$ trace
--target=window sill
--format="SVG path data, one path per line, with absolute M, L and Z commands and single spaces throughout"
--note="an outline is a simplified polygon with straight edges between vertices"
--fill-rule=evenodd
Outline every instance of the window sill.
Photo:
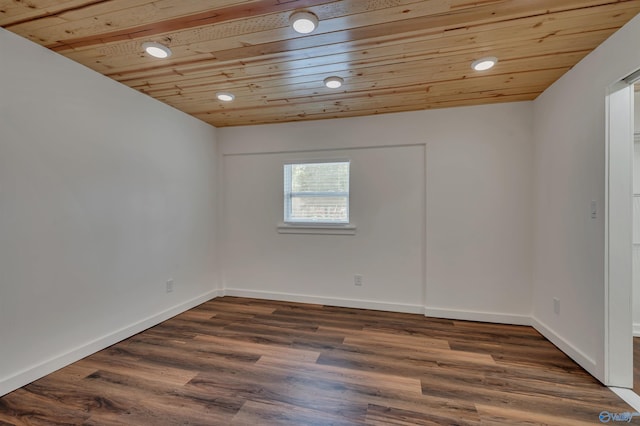
M 313 234 L 336 235 L 356 235 L 356 227 L 353 223 L 345 224 L 323 224 L 301 223 L 300 224 L 294 223 L 280 223 L 277 227 L 278 233 L 285 234 Z

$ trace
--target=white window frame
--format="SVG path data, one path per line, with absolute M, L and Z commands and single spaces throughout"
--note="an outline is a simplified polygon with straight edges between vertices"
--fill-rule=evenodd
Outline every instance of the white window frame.
M 298 234 L 319 234 L 342 235 L 354 235 L 356 229 L 355 225 L 351 222 L 351 175 L 352 163 L 350 159 L 342 158 L 338 159 L 297 160 L 284 162 L 282 167 L 283 175 L 283 222 L 278 225 L 278 232 L 285 234 L 295 233 Z M 287 192 L 285 187 L 287 182 L 286 166 L 302 164 L 322 164 L 325 163 L 349 163 L 349 187 L 347 193 L 304 192 L 306 196 L 316 197 L 327 196 L 345 196 L 347 200 L 347 221 L 306 221 L 288 220 L 288 213 L 291 207 L 291 196 L 296 196 L 297 193 Z

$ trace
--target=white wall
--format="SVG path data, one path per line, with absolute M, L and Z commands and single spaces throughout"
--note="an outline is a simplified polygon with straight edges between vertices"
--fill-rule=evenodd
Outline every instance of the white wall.
M 227 288 L 295 295 L 314 296 L 327 299 L 365 300 L 392 305 L 400 305 L 399 309 L 422 313 L 424 198 L 425 190 L 424 167 L 424 145 L 414 146 L 325 151 L 308 153 L 288 153 L 226 156 L 224 161 L 225 179 L 224 204 L 225 214 L 225 284 Z M 283 220 L 283 165 L 285 161 L 312 158 L 351 160 L 350 186 L 351 190 L 350 217 L 357 227 L 356 235 L 316 235 L 278 234 L 275 226 Z M 354 286 L 354 274 L 362 274 L 364 286 Z
M 605 200 L 605 144 L 606 138 L 605 115 L 605 98 L 609 86 L 640 67 L 640 17 L 636 17 L 577 65 L 541 95 L 534 103 L 534 132 L 535 148 L 534 181 L 534 255 L 533 278 L 533 315 L 539 330 L 571 355 L 600 380 L 604 380 L 605 304 L 604 276 L 605 240 L 604 206 Z M 597 219 L 590 219 L 590 200 L 597 201 L 600 212 Z M 555 296 L 560 299 L 560 314 L 554 314 L 552 300 Z
M 428 315 L 496 321 L 527 323 L 530 312 L 531 205 L 532 193 L 531 102 L 418 112 L 326 121 L 219 129 L 218 134 L 223 161 L 224 213 L 220 227 L 225 234 L 223 278 L 227 293 L 419 312 L 424 306 Z M 279 235 L 275 227 L 282 218 L 282 161 L 311 158 L 352 158 L 352 219 L 358 228 L 355 236 Z M 353 286 L 353 273 L 365 276 L 363 288 Z M 326 267 L 311 261 L 315 256 L 325 261 Z M 426 246 L 421 244 L 426 229 Z M 426 212 L 424 204 L 426 175 Z
M 215 129 L 0 28 L 0 234 L 0 395 L 85 355 L 154 324 L 215 294 L 217 266 L 214 250 L 216 175 Z M 165 281 L 174 278 L 175 292 L 165 293 Z

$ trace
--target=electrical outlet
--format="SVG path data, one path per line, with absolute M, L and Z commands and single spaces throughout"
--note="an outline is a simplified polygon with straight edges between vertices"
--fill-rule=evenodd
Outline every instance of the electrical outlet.
M 558 315 L 560 312 L 560 301 L 559 299 L 554 297 L 553 300 L 553 305 L 554 313 Z
M 174 286 L 174 280 L 172 279 L 168 279 L 166 283 L 166 293 L 170 293 L 173 292 Z
M 357 274 L 355 275 L 354 276 L 354 285 L 357 286 L 362 286 L 363 284 L 363 279 L 362 275 Z

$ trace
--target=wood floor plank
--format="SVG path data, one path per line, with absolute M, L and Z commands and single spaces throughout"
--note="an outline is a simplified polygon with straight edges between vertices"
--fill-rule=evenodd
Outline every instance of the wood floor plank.
M 238 411 L 242 405 L 241 401 L 231 397 L 213 396 L 200 393 L 193 393 L 179 387 L 160 385 L 153 386 L 147 381 L 128 376 L 101 371 L 90 377 L 93 386 L 101 391 L 113 395 L 123 395 L 130 398 L 133 389 L 136 399 L 130 399 L 131 406 L 124 410 L 111 410 L 107 407 L 93 410 L 90 420 L 97 425 L 107 422 L 136 425 L 141 424 L 176 425 L 185 423 L 186 418 L 190 424 L 206 425 L 217 424 L 223 424 Z
M 485 381 L 480 381 L 476 383 L 470 383 L 465 387 L 459 385 L 448 380 L 431 378 L 423 381 L 423 394 L 448 399 L 455 398 L 473 401 L 477 404 L 494 407 L 498 413 L 503 409 L 514 409 L 518 411 L 530 412 L 532 424 L 538 424 L 533 413 L 541 412 L 554 416 L 559 420 L 557 424 L 564 425 L 562 419 L 566 417 L 571 420 L 588 421 L 598 418 L 598 414 L 604 410 L 614 412 L 629 411 L 629 407 L 620 401 L 611 401 L 608 397 L 603 395 L 603 399 L 598 404 L 594 404 L 573 398 L 569 394 L 561 397 L 547 395 L 543 392 L 536 391 L 526 392 L 516 392 L 509 387 L 492 384 Z M 513 422 L 518 423 L 521 419 L 517 418 Z M 505 414 L 505 418 L 509 418 L 509 414 Z
M 178 319 L 182 319 L 187 321 L 192 320 L 202 320 L 206 321 L 211 319 L 215 314 L 210 313 L 212 312 L 202 311 L 190 310 L 178 315 L 174 318 Z
M 263 356 L 255 364 L 270 369 L 290 370 L 294 368 L 301 371 L 310 376 L 330 380 L 334 380 L 339 383 L 356 384 L 363 386 L 380 387 L 380 383 L 384 383 L 384 387 L 390 389 L 402 392 L 413 392 L 419 394 L 421 393 L 421 384 L 419 379 L 371 372 L 367 372 L 344 368 L 329 366 L 318 364 L 304 364 L 300 362 L 296 362 L 268 356 Z
M 367 392 L 375 392 L 375 390 L 358 384 L 352 386 L 346 385 L 341 381 L 323 378 L 317 379 L 307 374 L 306 370 L 280 370 L 256 365 L 254 366 L 244 366 L 243 370 L 235 373 L 244 375 L 234 381 L 233 372 L 225 372 L 221 374 L 203 373 L 190 382 L 187 387 L 209 395 L 225 395 L 234 394 L 239 400 L 248 401 L 267 401 L 279 404 L 285 404 L 293 410 L 300 409 L 304 411 L 311 410 L 319 412 L 344 413 L 348 417 L 364 415 L 367 405 L 366 399 L 361 396 Z
M 633 389 L 636 394 L 640 394 L 640 337 L 633 337 L 633 360 L 634 382 Z
M 364 344 L 371 343 L 377 346 L 388 346 L 397 350 L 398 348 L 413 350 L 436 348 L 444 349 L 446 350 L 451 349 L 449 343 L 446 339 L 437 339 L 425 337 L 404 336 L 393 333 L 389 333 L 366 330 L 355 332 L 341 332 L 345 336 L 344 343 L 359 344 Z M 326 327 L 319 327 L 319 331 L 325 332 L 330 331 L 339 333 L 341 329 Z
M 477 404 L 477 406 L 481 419 L 485 424 L 500 425 L 527 424 L 558 424 L 558 417 L 547 413 L 543 409 L 542 411 L 526 410 L 520 410 L 505 408 L 498 408 L 486 405 Z M 563 420 L 563 425 L 570 426 L 581 426 L 592 425 L 600 423 L 597 414 L 589 420 L 583 420 L 569 419 Z
M 99 369 L 101 367 L 96 367 L 86 364 L 81 361 L 70 365 L 53 373 L 51 373 L 48 377 L 55 380 L 68 381 L 73 382 L 81 380 L 85 378 Z
M 0 398 L 0 425 L 216 425 L 221 424 L 290 425 L 502 425 L 521 424 L 570 425 L 597 424 L 600 411 L 629 412 L 631 408 L 530 327 L 429 318 L 418 315 L 233 297 L 216 298 Z
M 233 419 L 231 424 L 238 425 L 290 425 L 295 426 L 306 425 L 310 426 L 319 425 L 333 425 L 338 426 L 345 425 L 352 425 L 355 423 L 360 423 L 365 413 L 355 418 L 349 418 L 343 413 L 326 412 L 302 408 L 279 402 L 269 401 L 248 401 Z
M 456 412 L 446 415 L 431 412 L 425 415 L 425 413 L 372 404 L 367 411 L 366 424 L 383 426 L 392 425 L 404 426 L 423 425 L 443 425 L 447 424 L 464 425 L 481 425 L 480 417 L 474 413 L 477 419 L 461 418 L 460 413 Z
M 215 336 L 199 335 L 194 338 L 197 341 L 203 341 L 216 344 L 222 346 L 232 346 L 237 350 L 260 356 L 276 356 L 286 360 L 308 362 L 315 362 L 320 354 L 316 352 L 304 350 L 247 342 L 237 342 L 237 340 L 226 338 L 222 338 Z
M 81 361 L 82 365 L 88 369 L 95 369 L 92 375 L 96 371 L 101 370 L 128 375 L 134 377 L 175 386 L 183 386 L 191 380 L 197 375 L 197 371 L 176 368 L 165 366 L 154 366 L 121 356 L 114 356 L 107 358 L 100 356 L 95 356 Z

